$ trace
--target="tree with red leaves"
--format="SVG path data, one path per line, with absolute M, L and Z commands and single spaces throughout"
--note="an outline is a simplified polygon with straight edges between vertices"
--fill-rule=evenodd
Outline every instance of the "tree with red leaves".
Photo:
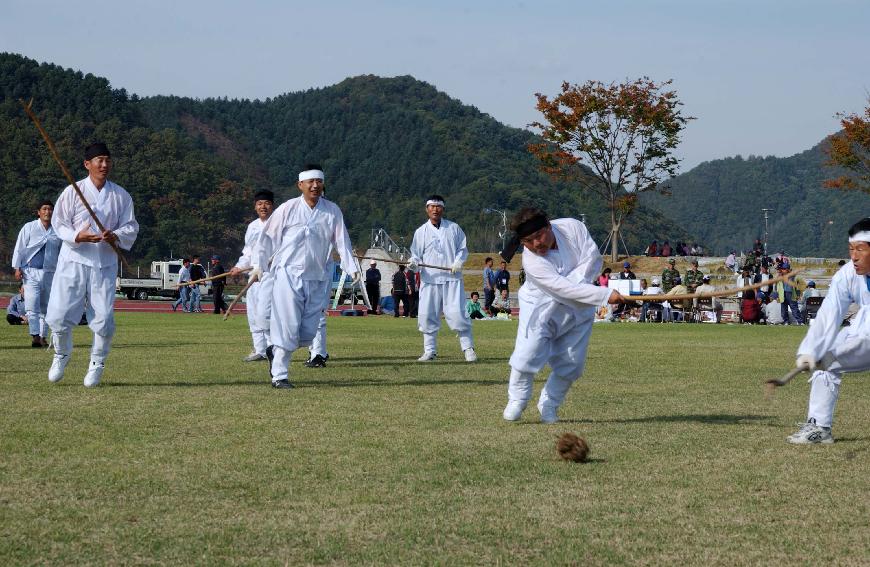
M 829 158 L 826 165 L 844 168 L 849 172 L 824 182 L 825 187 L 843 190 L 857 190 L 870 193 L 870 103 L 862 116 L 857 114 L 839 115 L 843 129 L 839 133 L 831 135 L 828 139 L 829 145 L 826 151 Z
M 668 189 L 661 183 L 676 174 L 679 160 L 672 155 L 680 140 L 680 133 L 691 118 L 683 116 L 680 111 L 681 103 L 667 81 L 658 84 L 646 77 L 630 82 L 605 84 L 598 81 L 588 81 L 580 86 L 564 82 L 560 94 L 551 100 L 545 95 L 537 93 L 537 108 L 544 116 L 545 122 L 536 122 L 531 125 L 540 129 L 543 142 L 529 145 L 529 150 L 540 159 L 543 170 L 555 178 L 578 182 L 582 189 L 598 195 L 606 201 L 611 214 L 611 261 L 617 260 L 619 232 L 624 220 L 635 209 L 638 193 L 654 190 L 666 194 Z

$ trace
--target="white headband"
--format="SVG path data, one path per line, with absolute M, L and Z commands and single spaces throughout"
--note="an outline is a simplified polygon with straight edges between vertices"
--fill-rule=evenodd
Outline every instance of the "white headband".
M 324 175 L 323 171 L 319 170 L 307 170 L 299 173 L 298 180 L 303 181 L 311 179 L 317 179 L 324 180 Z
M 870 243 L 870 231 L 862 231 L 857 233 L 849 238 L 849 243 L 866 242 Z
M 444 201 L 432 199 L 428 200 L 427 199 L 426 206 L 428 206 L 433 205 L 442 207 L 442 209 L 445 205 Z

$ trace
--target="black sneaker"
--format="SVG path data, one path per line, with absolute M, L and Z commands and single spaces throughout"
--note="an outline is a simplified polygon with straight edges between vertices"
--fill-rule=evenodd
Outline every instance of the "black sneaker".
M 278 389 L 291 389 L 296 387 L 286 379 L 281 380 L 273 381 L 271 382 L 272 387 Z
M 311 359 L 304 363 L 305 367 L 311 368 L 326 367 L 326 358 L 318 354 Z
M 32 341 L 31 347 L 34 348 L 41 348 L 43 345 L 42 341 L 39 335 L 31 335 Z

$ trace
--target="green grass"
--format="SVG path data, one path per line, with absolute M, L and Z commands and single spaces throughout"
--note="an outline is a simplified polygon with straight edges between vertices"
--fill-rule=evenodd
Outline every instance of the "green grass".
M 594 329 L 585 377 L 571 389 L 559 425 L 541 425 L 532 406 L 517 425 L 501 419 L 516 323 L 478 322 L 474 327 L 480 362 L 471 366 L 462 361 L 456 339 L 443 328 L 438 363 L 416 364 L 422 342 L 412 319 L 336 317 L 329 320 L 330 360 L 326 369 L 303 369 L 301 351 L 294 357 L 291 392 L 270 389 L 265 364 L 240 362 L 250 349 L 245 319 L 165 314 L 117 314 L 118 330 L 102 387 L 90 391 L 81 385 L 91 336 L 85 327 L 76 329 L 74 357 L 61 384 L 46 381 L 50 353 L 31 350 L 24 329 L 5 326 L 0 331 L 0 564 L 585 564 L 722 565 L 867 564 L 870 560 L 870 411 L 870 383 L 866 374 L 846 377 L 831 447 L 793 447 L 783 441 L 805 414 L 807 383 L 798 378 L 767 402 L 762 395 L 761 380 L 782 375 L 791 364 L 804 329 L 697 325 L 603 325 Z M 556 459 L 555 437 L 566 430 L 587 437 L 593 461 L 577 465 Z

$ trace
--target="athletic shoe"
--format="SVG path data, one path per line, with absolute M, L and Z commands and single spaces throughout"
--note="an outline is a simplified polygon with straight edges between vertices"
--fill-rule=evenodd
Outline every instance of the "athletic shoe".
M 518 421 L 520 418 L 524 409 L 525 409 L 525 404 L 519 401 L 509 401 L 505 408 L 503 412 L 503 416 L 504 420 L 509 421 Z
M 94 387 L 99 386 L 104 369 L 104 364 L 92 361 L 91 360 L 88 371 L 84 378 L 83 383 L 85 387 Z
M 68 355 L 55 354 L 48 375 L 49 381 L 55 383 L 60 381 L 64 376 L 65 368 L 69 361 L 70 356 Z
M 417 359 L 418 362 L 423 362 L 432 361 L 436 359 L 436 353 L 432 352 L 424 352 L 422 356 Z
M 41 345 L 43 347 L 47 347 L 49 346 L 49 342 L 46 337 L 40 337 Z
M 553 406 L 545 405 L 547 406 L 538 406 L 539 411 L 541 416 L 541 422 L 547 424 L 553 424 L 559 421 L 557 413 L 557 407 Z
M 304 363 L 304 366 L 310 368 L 317 368 L 326 366 L 326 359 L 322 356 L 318 354 Z
M 251 362 L 263 360 L 267 360 L 267 356 L 263 354 L 259 354 L 255 352 L 252 352 L 242 360 L 245 362 Z
M 816 425 L 814 418 L 810 418 L 806 423 L 802 424 L 799 430 L 787 438 L 787 442 L 793 444 L 830 444 L 834 443 L 830 427 L 824 427 Z
M 469 348 L 464 351 L 465 357 L 466 362 L 475 362 L 479 359 L 478 358 L 474 349 L 475 348 Z
M 175 312 L 177 309 L 177 305 L 175 305 L 174 302 L 171 306 L 173 312 Z
M 32 342 L 31 347 L 34 348 L 40 348 L 43 346 L 41 338 L 37 335 L 32 335 Z
M 272 387 L 278 389 L 291 389 L 296 387 L 286 379 L 281 380 L 276 380 L 271 383 Z

